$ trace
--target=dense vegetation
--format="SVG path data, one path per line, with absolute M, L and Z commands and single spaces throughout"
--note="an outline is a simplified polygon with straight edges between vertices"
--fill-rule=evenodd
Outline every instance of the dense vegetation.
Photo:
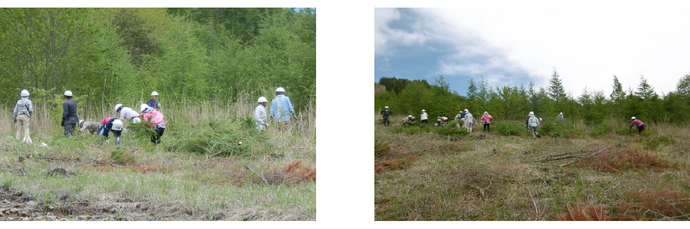
M 455 92 L 451 92 L 447 82 L 440 76 L 436 79 L 434 84 L 430 84 L 424 80 L 412 80 L 382 77 L 376 85 L 375 106 L 376 113 L 387 106 L 397 115 L 406 115 L 411 114 L 418 117 L 421 110 L 425 108 L 430 117 L 446 116 L 452 119 L 459 110 L 467 108 L 478 118 L 484 111 L 488 111 L 495 119 L 522 120 L 529 111 L 533 111 L 540 117 L 553 120 L 560 112 L 564 113 L 566 118 L 583 119 L 589 124 L 601 124 L 605 119 L 612 118 L 618 120 L 628 120 L 633 116 L 645 121 L 684 123 L 690 120 L 685 114 L 690 110 L 690 74 L 686 75 L 678 82 L 676 91 L 661 95 L 657 94 L 647 80 L 643 77 L 635 90 L 631 89 L 624 91 L 621 83 L 614 74 L 613 78 L 612 91 L 611 95 L 605 95 L 603 91 L 593 91 L 585 88 L 580 96 L 576 98 L 566 92 L 558 72 L 554 69 L 548 88 L 535 88 L 533 83 L 526 87 L 522 86 L 492 86 L 483 78 L 479 81 L 471 79 L 468 84 L 468 92 L 466 96 L 462 96 Z
M 0 10 L 0 68 L 0 98 L 18 98 L 20 89 L 28 89 L 35 106 L 61 110 L 61 93 L 70 89 L 79 103 L 81 112 L 133 101 L 147 100 L 151 91 L 159 91 L 162 104 L 194 103 L 200 101 L 217 101 L 223 104 L 236 102 L 242 94 L 250 97 L 270 96 L 277 86 L 285 87 L 298 112 L 315 101 L 316 31 L 315 10 L 310 8 L 296 9 L 279 8 L 167 9 L 162 8 L 144 9 L 131 8 L 101 9 L 52 8 L 48 9 L 6 8 Z M 5 99 L 0 104 L 12 108 L 16 100 Z

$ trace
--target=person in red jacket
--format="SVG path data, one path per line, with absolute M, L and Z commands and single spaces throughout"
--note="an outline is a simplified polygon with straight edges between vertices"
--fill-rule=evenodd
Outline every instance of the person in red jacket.
M 628 129 L 629 129 L 636 125 L 637 127 L 638 132 L 640 135 L 642 131 L 644 131 L 646 125 L 642 121 L 635 119 L 637 118 L 633 116 L 632 118 L 632 122 Z
M 485 131 L 489 131 L 490 133 L 490 123 L 492 119 L 492 116 L 487 113 L 489 112 L 485 111 L 483 115 L 481 116 L 481 120 L 483 124 L 484 129 L 482 130 Z

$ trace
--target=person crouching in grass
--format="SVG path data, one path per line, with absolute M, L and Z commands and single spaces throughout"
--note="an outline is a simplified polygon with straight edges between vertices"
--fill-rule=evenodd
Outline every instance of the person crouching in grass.
M 111 117 L 107 117 L 102 120 L 101 119 L 101 124 L 99 127 L 99 135 L 101 136 L 99 140 L 98 145 L 102 145 L 105 138 L 106 143 L 108 142 L 109 132 L 113 132 L 117 137 L 116 141 L 119 146 L 121 146 L 121 136 L 123 125 L 122 121 L 117 119 L 118 118 Z

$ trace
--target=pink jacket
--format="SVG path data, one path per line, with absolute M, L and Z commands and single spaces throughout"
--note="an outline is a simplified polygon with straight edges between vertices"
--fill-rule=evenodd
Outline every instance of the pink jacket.
M 491 119 L 492 121 L 492 116 L 488 114 L 481 116 L 481 121 L 484 123 L 490 123 Z
M 114 117 L 107 117 L 101 120 L 101 124 L 104 126 L 106 126 L 108 122 L 112 119 L 114 119 Z
M 634 126 L 635 125 L 639 126 L 638 127 L 646 124 L 643 123 L 643 122 L 638 119 L 636 119 L 636 120 L 632 122 L 632 124 L 628 127 L 630 128 Z
M 143 122 L 144 121 L 149 122 L 152 124 L 154 124 L 156 126 L 165 124 L 164 117 L 161 113 L 154 109 L 153 109 L 149 112 L 145 112 L 142 114 L 140 116 Z M 149 128 L 153 126 L 148 126 Z M 149 121 L 149 117 L 151 120 Z

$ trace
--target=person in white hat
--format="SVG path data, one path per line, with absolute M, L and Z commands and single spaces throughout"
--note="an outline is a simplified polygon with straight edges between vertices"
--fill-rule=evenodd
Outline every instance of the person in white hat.
M 67 138 L 72 136 L 72 132 L 76 125 L 79 120 L 77 109 L 77 105 L 76 101 L 72 97 L 73 95 L 71 91 L 68 90 L 63 94 L 66 101 L 63 105 L 63 112 L 61 126 L 63 126 L 65 131 L 64 134 Z
M 151 99 L 147 101 L 147 104 L 148 106 L 158 110 L 161 108 L 159 101 L 157 100 L 158 94 L 158 92 L 157 91 L 153 91 L 151 94 Z
M 291 102 L 289 98 L 285 94 L 285 89 L 282 87 L 278 87 L 275 92 L 276 92 L 276 97 L 272 101 L 270 109 L 270 117 L 276 122 L 285 124 L 289 121 L 291 116 L 295 119 L 298 119 L 295 115 L 295 111 Z
M 428 119 L 428 115 L 424 109 L 422 109 L 421 118 L 420 117 L 421 121 L 421 125 L 424 126 L 424 123 L 429 124 Z
M 563 120 L 563 114 L 561 111 L 560 113 L 557 117 L 558 122 L 559 121 Z
M 530 112 L 529 115 L 527 122 L 528 127 L 531 132 L 533 136 L 533 138 L 540 138 L 540 137 L 536 129 L 536 128 L 540 126 L 540 120 L 536 117 L 535 116 L 533 112 Z
M 156 131 L 157 135 L 152 137 L 152 141 L 155 145 L 160 144 L 161 140 L 160 139 L 163 135 L 165 131 L 166 127 L 164 117 L 162 113 L 151 107 L 146 104 L 141 104 L 140 109 L 141 114 L 138 118 L 145 122 L 147 127 Z
M 391 114 L 392 116 L 392 111 L 390 110 L 388 106 L 385 106 L 384 110 L 383 110 L 380 112 L 383 117 L 383 122 L 384 126 L 390 126 L 390 122 L 389 118 Z
M 262 131 L 268 127 L 267 118 L 267 113 L 265 107 L 267 104 L 267 99 L 263 96 L 258 99 L 258 101 L 259 105 L 255 108 L 254 115 L 254 119 L 257 130 L 258 128 L 261 132 Z
M 108 143 L 109 132 L 112 132 L 117 136 L 116 141 L 119 146 L 121 146 L 121 135 L 123 127 L 123 125 L 122 121 L 117 119 L 118 118 L 111 117 L 107 117 L 103 119 L 102 118 L 99 128 L 99 133 L 98 133 L 101 137 L 99 140 L 98 145 L 102 145 L 104 138 Z
M 88 130 L 93 136 L 93 134 L 98 132 L 100 127 L 100 123 L 87 121 L 83 120 L 80 120 L 78 126 L 80 128 L 79 133 L 84 132 L 82 131 Z
M 472 114 L 466 109 L 465 110 L 465 122 L 466 126 L 464 127 L 470 132 L 468 133 L 472 133 L 474 121 L 474 118 Z
M 636 119 L 637 118 L 633 116 L 631 119 L 632 119 L 632 122 L 628 129 L 628 130 L 634 126 L 636 126 L 636 130 L 637 129 L 639 134 L 641 134 L 642 131 L 644 131 L 646 124 L 644 123 L 640 120 Z
M 140 115 L 140 114 L 129 107 L 124 107 L 123 104 L 116 104 L 115 109 L 114 107 L 115 112 L 120 114 L 120 116 L 119 120 L 124 121 L 130 121 Z
M 18 124 L 17 125 L 17 129 L 16 138 L 19 139 L 23 135 L 22 142 L 29 144 L 32 143 L 29 132 L 30 118 L 33 111 L 32 102 L 28 99 L 29 95 L 28 90 L 22 90 L 20 94 L 21 99 L 17 101 L 13 113 L 14 123 Z
M 415 117 L 411 115 L 410 115 L 407 117 L 403 118 L 403 125 L 410 125 L 414 123 L 415 123 Z

